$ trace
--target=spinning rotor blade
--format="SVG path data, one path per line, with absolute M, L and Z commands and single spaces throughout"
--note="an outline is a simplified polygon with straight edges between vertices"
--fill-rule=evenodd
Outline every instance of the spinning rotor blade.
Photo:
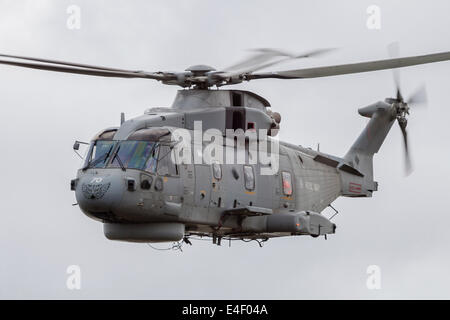
M 389 69 L 411 66 L 423 64 L 450 60 L 450 52 L 443 52 L 441 53 L 417 56 L 402 58 L 398 58 L 365 62 L 359 63 L 321 67 L 311 68 L 265 73 L 258 73 L 245 75 L 246 80 L 263 79 L 267 78 L 286 79 L 299 79 L 325 77 L 340 75 L 366 72 Z
M 394 81 L 396 89 L 396 99 L 399 101 L 403 101 L 403 97 L 401 93 L 400 76 L 399 70 L 397 68 L 393 69 L 392 69 Z M 388 52 L 391 59 L 395 59 L 399 57 L 400 56 L 400 52 L 399 43 L 395 42 L 388 45 Z
M 409 104 L 414 102 L 411 98 L 405 103 L 402 93 L 400 82 L 400 71 L 397 69 L 392 69 L 394 81 L 396 89 L 396 99 L 390 99 L 394 104 L 397 111 L 397 121 L 401 130 L 403 138 L 404 152 L 404 161 L 405 175 L 408 176 L 412 171 L 411 160 L 408 147 L 408 137 L 406 129 L 408 122 L 406 116 L 409 115 Z M 388 47 L 389 56 L 393 59 L 397 59 L 399 56 L 399 51 L 400 47 L 398 42 L 393 42 Z M 426 96 L 424 99 L 425 90 L 425 86 L 423 85 L 411 96 L 418 101 L 426 101 Z
M 427 102 L 428 102 L 427 93 L 425 85 L 423 85 L 417 89 L 409 98 L 407 102 L 409 104 L 415 105 L 419 105 L 426 106 Z
M 224 72 L 229 71 L 244 69 L 250 69 L 250 70 L 254 67 L 267 62 L 267 61 L 276 57 L 285 57 L 288 55 L 280 51 L 272 50 L 274 51 L 267 51 L 264 49 L 255 49 L 258 53 L 231 66 L 224 69 Z
M 33 69 L 57 72 L 77 74 L 106 77 L 129 78 L 141 78 L 159 80 L 170 80 L 176 77 L 171 74 L 157 73 L 150 73 L 142 71 L 135 71 L 118 69 L 95 66 L 52 60 L 19 56 L 8 55 L 0 54 L 0 57 L 12 59 L 24 60 L 27 62 L 22 62 L 0 59 L 0 64 L 15 66 Z M 34 62 L 28 62 L 30 61 L 36 61 Z
M 332 48 L 317 49 L 304 52 L 300 54 L 294 54 L 283 51 L 277 49 L 265 48 L 260 49 L 254 49 L 251 51 L 255 51 L 258 53 L 246 59 L 241 62 L 229 67 L 218 73 L 221 76 L 225 78 L 253 72 L 287 61 L 292 60 L 303 58 L 307 58 L 321 55 L 336 49 Z M 277 59 L 274 62 L 273 59 Z
M 398 123 L 402 132 L 404 148 L 404 152 L 405 170 L 405 175 L 409 176 L 412 172 L 412 168 L 411 161 L 409 153 L 408 144 L 408 137 L 406 129 L 406 122 L 402 122 L 398 121 Z

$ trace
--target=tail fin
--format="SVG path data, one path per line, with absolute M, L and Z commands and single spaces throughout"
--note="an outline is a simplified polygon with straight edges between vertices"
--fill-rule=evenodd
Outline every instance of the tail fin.
M 345 196 L 371 196 L 372 191 L 376 191 L 376 184 L 373 180 L 373 155 L 378 152 L 393 124 L 396 118 L 395 112 L 391 105 L 381 101 L 367 107 L 357 110 L 362 116 L 370 118 L 370 121 L 344 157 L 346 164 L 355 169 L 364 176 L 357 179 L 350 174 L 341 174 L 343 186 L 342 194 Z

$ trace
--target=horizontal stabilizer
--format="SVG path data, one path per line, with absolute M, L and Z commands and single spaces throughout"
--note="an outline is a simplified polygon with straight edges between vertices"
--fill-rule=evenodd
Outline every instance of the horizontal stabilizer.
M 338 166 L 339 163 L 340 162 L 333 159 L 326 157 L 322 155 L 316 155 L 318 156 L 314 157 L 314 161 L 316 161 L 335 168 Z
M 346 164 L 342 164 L 344 165 L 339 166 L 339 169 L 348 173 L 362 177 L 364 177 L 364 174 L 363 174 L 359 171 L 356 169 Z
M 347 164 L 343 164 L 339 165 L 339 161 L 323 155 L 318 155 L 314 157 L 314 161 L 321 163 L 334 168 L 338 168 L 338 169 L 354 175 L 356 175 L 360 177 L 364 177 L 364 174 L 363 174 L 359 171 L 353 167 L 352 167 Z

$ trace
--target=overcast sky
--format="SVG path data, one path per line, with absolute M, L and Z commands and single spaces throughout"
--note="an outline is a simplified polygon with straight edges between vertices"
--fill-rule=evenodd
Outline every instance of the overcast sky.
M 372 199 L 338 199 L 333 205 L 341 212 L 334 220 L 338 227 L 335 235 L 324 238 L 296 237 L 271 240 L 261 249 L 254 243 L 235 243 L 218 247 L 206 241 L 197 241 L 182 252 L 154 251 L 146 245 L 108 241 L 104 236 L 101 224 L 88 218 L 76 207 L 74 193 L 69 190 L 69 180 L 75 177 L 81 160 L 72 152 L 73 140 L 88 140 L 101 129 L 119 124 L 120 112 L 125 112 L 128 118 L 140 115 L 150 106 L 171 106 L 177 88 L 145 80 L 108 79 L 55 73 L 0 66 L 1 153 L 0 214 L 0 298 L 62 299 L 99 298 L 202 299 L 397 298 L 450 298 L 450 236 L 449 183 L 450 133 L 448 129 L 450 66 L 450 62 L 402 69 L 402 88 L 406 96 L 423 83 L 427 84 L 429 99 L 428 109 L 412 110 L 408 127 L 415 172 L 406 179 L 403 175 L 401 134 L 395 125 L 375 160 L 375 177 L 380 187 Z M 193 64 L 209 64 L 218 68 L 229 66 L 245 56 L 251 48 L 281 48 L 295 52 L 317 48 L 336 47 L 341 49 L 324 57 L 294 62 L 281 67 L 313 66 L 387 58 L 387 45 L 395 40 L 401 43 L 401 56 L 450 51 L 450 3 L 446 1 L 276 1 L 244 1 L 46 0 L 0 0 L 0 53 L 34 56 L 138 70 L 183 70 Z M 391 71 L 371 73 L 310 80 L 262 80 L 235 86 L 262 94 L 282 116 L 280 139 L 315 148 L 320 141 L 321 151 L 343 156 L 367 122 L 357 114 L 357 109 L 395 94 Z M 82 290 L 67 290 L 68 265 L 80 265 Z M 374 3 L 381 9 L 381 30 L 367 29 L 367 8 Z M 73 4 L 81 8 L 81 30 L 67 29 L 67 7 Z M 381 290 L 369 290 L 366 284 L 370 264 L 381 268 Z

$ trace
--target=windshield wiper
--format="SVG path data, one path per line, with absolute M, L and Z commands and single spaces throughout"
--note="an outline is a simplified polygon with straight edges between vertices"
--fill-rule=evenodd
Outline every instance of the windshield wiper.
M 106 160 L 109 156 L 113 148 L 113 146 L 111 146 L 108 151 L 108 152 L 103 155 L 99 158 L 89 161 L 88 164 L 81 170 L 85 170 L 98 164 Z
M 121 160 L 119 155 L 120 147 L 121 146 L 119 146 L 116 152 L 114 158 L 113 156 L 112 162 L 116 159 L 117 159 L 120 166 L 122 170 L 122 171 L 126 171 L 126 169 Z

